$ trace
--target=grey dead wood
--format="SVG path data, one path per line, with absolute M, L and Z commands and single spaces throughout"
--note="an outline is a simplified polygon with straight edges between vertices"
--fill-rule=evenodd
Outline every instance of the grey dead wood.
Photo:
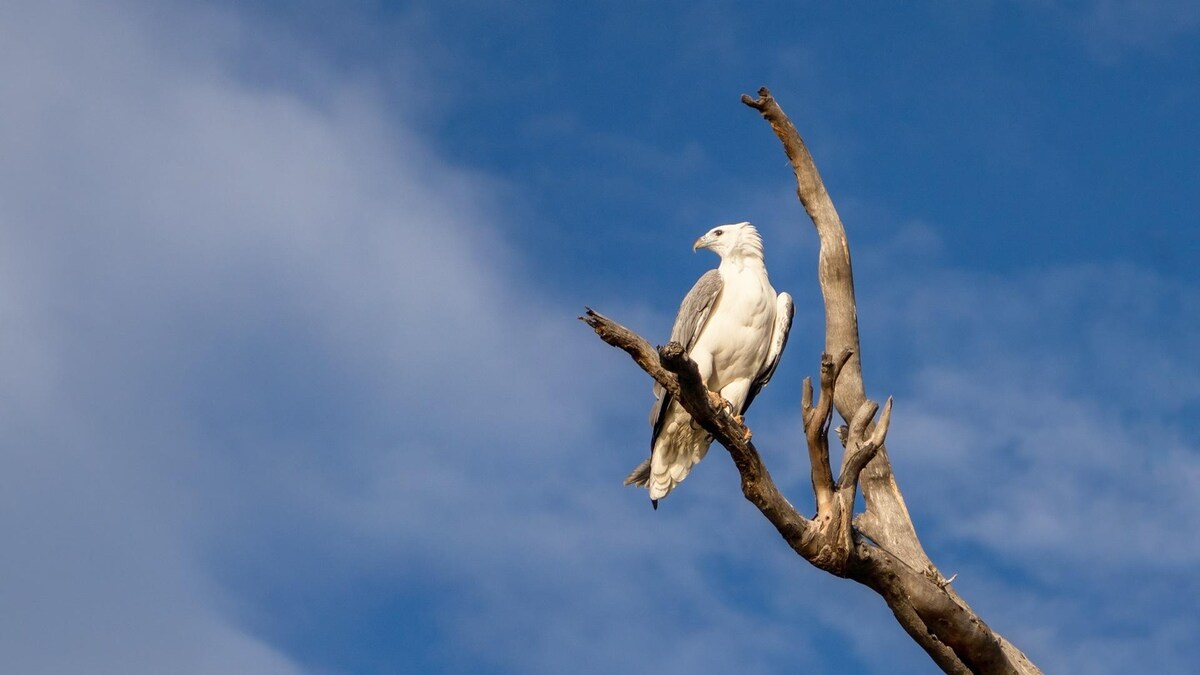
M 782 143 L 796 177 L 798 197 L 816 227 L 820 243 L 818 274 L 826 311 L 826 346 L 820 362 L 819 395 L 816 400 L 811 379 L 803 381 L 802 412 L 816 511 L 812 519 L 801 514 L 778 490 L 752 441 L 752 433 L 723 406 L 713 404 L 693 362 L 677 342 L 655 349 L 639 335 L 589 308 L 582 318 L 606 342 L 627 352 L 641 368 L 675 397 L 689 414 L 728 451 L 739 472 L 743 494 L 768 519 L 791 548 L 817 568 L 869 587 L 882 597 L 902 627 L 945 673 L 965 673 L 1040 675 L 1041 671 L 1019 650 L 978 617 L 931 562 L 920 543 L 892 470 L 885 443 L 892 412 L 890 397 L 876 420 L 879 406 L 865 397 L 849 246 L 843 226 L 807 148 L 796 129 L 765 87 L 755 99 L 744 95 L 741 101 L 763 114 Z M 837 430 L 845 449 L 835 475 L 829 454 L 829 434 L 834 410 L 848 423 Z M 866 509 L 854 516 L 855 495 L 861 485 Z

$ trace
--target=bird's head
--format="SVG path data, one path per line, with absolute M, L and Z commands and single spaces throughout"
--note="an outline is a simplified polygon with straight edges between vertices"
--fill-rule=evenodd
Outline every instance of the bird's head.
M 756 257 L 761 259 L 763 254 L 762 241 L 757 229 L 749 222 L 736 223 L 738 224 L 721 225 L 712 229 L 694 242 L 693 250 L 706 249 L 711 250 L 723 259 L 731 257 Z

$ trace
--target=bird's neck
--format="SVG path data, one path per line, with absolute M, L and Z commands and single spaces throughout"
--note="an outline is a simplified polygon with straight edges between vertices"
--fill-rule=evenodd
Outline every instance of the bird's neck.
M 741 272 L 745 270 L 765 270 L 765 263 L 761 256 L 750 254 L 740 254 L 735 252 L 722 258 L 719 268 L 723 272 Z

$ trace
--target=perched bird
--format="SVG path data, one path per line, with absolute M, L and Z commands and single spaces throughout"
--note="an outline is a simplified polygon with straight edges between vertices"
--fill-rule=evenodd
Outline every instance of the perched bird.
M 777 295 L 769 280 L 764 262 L 762 240 L 754 225 L 745 223 L 717 226 L 695 241 L 693 250 L 708 249 L 720 256 L 720 266 L 702 275 L 682 302 L 671 333 L 671 340 L 680 343 L 696 365 L 708 390 L 722 397 L 739 417 L 774 373 L 786 343 L 794 312 L 792 297 L 786 292 Z M 626 478 L 625 484 L 648 488 L 653 507 L 674 488 L 705 455 L 713 438 L 658 384 L 653 388 L 656 400 L 649 413 L 652 430 L 651 455 Z

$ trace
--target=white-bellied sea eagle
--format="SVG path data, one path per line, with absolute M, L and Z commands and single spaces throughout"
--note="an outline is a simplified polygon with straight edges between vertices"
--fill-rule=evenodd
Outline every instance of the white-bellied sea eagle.
M 695 242 L 692 250 L 709 249 L 720 257 L 720 266 L 702 275 L 682 302 L 671 333 L 671 340 L 680 343 L 696 365 L 708 389 L 724 398 L 736 415 L 742 415 L 764 385 L 772 378 L 787 341 L 794 311 L 792 298 L 787 292 L 775 294 L 765 267 L 761 237 L 753 225 L 747 222 L 715 227 Z M 648 488 L 653 507 L 686 477 L 693 466 L 705 456 L 712 439 L 660 385 L 653 387 L 656 400 L 649 415 L 652 429 L 651 456 L 625 479 L 625 484 Z

